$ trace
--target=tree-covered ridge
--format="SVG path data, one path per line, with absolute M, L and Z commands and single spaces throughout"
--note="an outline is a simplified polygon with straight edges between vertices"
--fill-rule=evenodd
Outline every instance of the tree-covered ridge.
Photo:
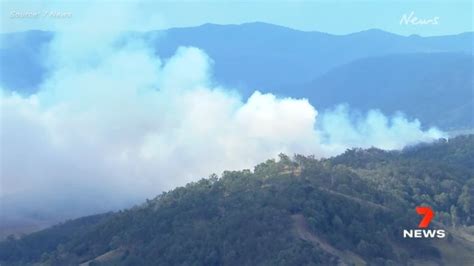
M 440 247 L 445 241 L 456 248 L 462 258 L 465 251 L 474 248 L 474 243 L 459 238 L 461 228 L 465 234 L 474 221 L 474 136 L 470 135 L 407 148 L 402 151 L 363 150 L 354 149 L 334 158 L 318 160 L 314 158 L 297 155 L 292 158 L 281 154 L 279 160 L 269 160 L 256 166 L 253 171 L 248 170 L 224 172 L 221 177 L 215 175 L 162 194 L 137 207 L 114 213 L 78 219 L 29 235 L 18 240 L 10 239 L 0 244 L 0 262 L 4 265 L 21 265 L 41 262 L 47 265 L 75 265 L 82 263 L 93 265 L 341 265 L 409 265 L 418 261 L 446 263 L 450 256 Z M 433 226 L 449 229 L 448 238 L 440 240 L 402 239 L 401 230 L 415 228 L 420 220 L 414 207 L 422 204 L 432 206 L 437 215 Z
M 406 148 L 401 152 L 387 152 L 375 149 L 363 150 L 350 150 L 330 161 L 338 165 L 349 165 L 353 171 L 371 182 L 375 183 L 378 190 L 386 191 L 399 199 L 408 203 L 412 206 L 421 205 L 432 206 L 437 212 L 437 220 L 445 224 L 454 226 L 457 224 L 474 225 L 474 148 L 473 135 L 457 137 L 448 141 L 443 139 L 429 145 L 425 144 Z

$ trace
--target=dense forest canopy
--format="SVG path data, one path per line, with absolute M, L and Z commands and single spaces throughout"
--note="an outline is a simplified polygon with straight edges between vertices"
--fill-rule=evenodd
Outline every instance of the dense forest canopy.
M 474 239 L 474 134 L 405 148 L 401 151 L 385 151 L 377 149 L 352 149 L 334 158 L 320 159 L 298 155 L 291 157 L 281 153 L 278 160 L 271 159 L 256 166 L 253 170 L 229 171 L 174 189 L 131 209 L 77 219 L 16 239 L 12 237 L 0 244 L 0 264 L 5 265 L 25 265 L 35 263 L 50 265 L 76 265 L 82 263 L 93 265 L 330 265 L 408 265 L 418 262 L 465 264 L 473 259 Z M 400 235 L 403 229 L 416 228 L 420 218 L 415 211 L 415 206 L 430 205 L 436 214 L 432 227 L 447 229 L 447 239 L 405 239 Z

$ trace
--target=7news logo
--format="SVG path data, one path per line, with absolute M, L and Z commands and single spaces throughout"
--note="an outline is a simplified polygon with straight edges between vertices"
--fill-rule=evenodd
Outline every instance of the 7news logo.
M 406 238 L 445 238 L 446 234 L 445 230 L 441 229 L 427 229 L 435 215 L 434 211 L 430 207 L 424 206 L 416 207 L 416 211 L 419 215 L 423 216 L 418 226 L 419 229 L 415 229 L 403 230 L 403 237 Z

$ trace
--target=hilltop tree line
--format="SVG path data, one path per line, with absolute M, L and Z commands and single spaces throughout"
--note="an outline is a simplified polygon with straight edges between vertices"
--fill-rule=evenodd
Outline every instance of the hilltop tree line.
M 95 265 L 329 265 L 341 263 L 349 258 L 329 251 L 319 244 L 303 239 L 296 233 L 295 215 L 303 216 L 310 234 L 336 249 L 373 265 L 404 265 L 415 259 L 440 259 L 440 251 L 422 239 L 413 240 L 401 238 L 401 229 L 416 228 L 419 219 L 414 206 L 429 205 L 436 211 L 436 227 L 458 227 L 474 225 L 474 136 L 470 135 L 426 145 L 409 147 L 401 151 L 385 151 L 377 149 L 352 149 L 337 157 L 325 159 L 297 155 L 290 157 L 281 153 L 278 160 L 272 159 L 258 165 L 253 170 L 227 171 L 220 176 L 214 175 L 164 193 L 131 209 L 73 220 L 18 239 L 10 239 L 0 243 L 0 261 L 2 265 L 25 265 L 36 263 L 51 265 L 75 265 L 85 262 Z M 109 260 L 93 259 L 104 254 L 109 254 Z

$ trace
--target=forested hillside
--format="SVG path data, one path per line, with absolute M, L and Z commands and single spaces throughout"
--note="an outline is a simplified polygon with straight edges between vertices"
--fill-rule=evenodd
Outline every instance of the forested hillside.
M 419 263 L 430 263 L 436 265 L 472 265 L 474 256 L 474 134 L 406 148 L 402 151 L 393 151 L 352 149 L 337 157 L 326 159 L 319 159 L 297 155 L 291 158 L 281 153 L 278 160 L 269 160 L 256 166 L 253 170 L 231 171 L 225 172 L 219 177 L 215 175 L 162 194 L 132 209 L 73 220 L 18 239 L 11 238 L 0 244 L 0 261 L 2 265 L 21 265 L 41 262 L 47 265 L 75 265 L 81 263 L 92 265 L 396 265 L 411 265 Z M 431 227 L 447 229 L 448 238 L 443 239 L 403 239 L 401 230 L 416 228 L 420 218 L 415 211 L 415 206 L 428 205 L 437 213 Z

